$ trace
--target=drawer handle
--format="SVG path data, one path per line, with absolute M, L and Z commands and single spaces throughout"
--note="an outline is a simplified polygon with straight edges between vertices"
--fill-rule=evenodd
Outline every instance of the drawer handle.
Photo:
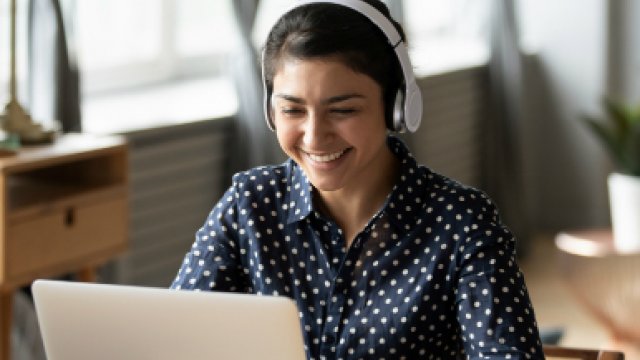
M 75 221 L 75 212 L 74 208 L 68 208 L 65 213 L 64 222 L 67 227 L 70 227 L 74 225 Z

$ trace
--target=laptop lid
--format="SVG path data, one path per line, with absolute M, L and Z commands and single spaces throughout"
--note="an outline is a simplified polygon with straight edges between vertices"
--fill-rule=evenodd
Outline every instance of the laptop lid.
M 285 297 L 260 296 L 245 294 L 214 292 L 199 292 L 142 287 L 43 280 L 36 280 L 32 286 L 36 311 L 44 343 L 48 360 L 92 359 L 153 360 L 172 359 L 208 360 L 215 359 L 263 359 L 296 360 L 306 359 L 297 308 L 293 300 Z

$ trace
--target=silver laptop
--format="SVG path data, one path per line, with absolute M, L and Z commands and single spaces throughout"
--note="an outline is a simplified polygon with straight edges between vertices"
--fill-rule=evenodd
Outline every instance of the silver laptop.
M 293 300 L 284 297 L 262 296 L 215 292 L 180 291 L 156 288 L 43 280 L 36 280 L 32 286 L 37 315 L 48 360 L 103 359 L 169 360 L 256 359 L 305 360 L 304 346 L 297 308 Z

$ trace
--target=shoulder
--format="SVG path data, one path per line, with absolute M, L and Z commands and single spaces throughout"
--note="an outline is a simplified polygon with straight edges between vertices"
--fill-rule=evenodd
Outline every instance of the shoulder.
M 482 190 L 462 184 L 450 178 L 433 172 L 427 169 L 430 173 L 427 189 L 429 201 L 426 213 L 435 219 L 434 231 L 445 229 L 444 233 L 451 234 L 455 241 L 453 247 L 456 265 L 455 270 L 464 273 L 468 270 L 467 266 L 473 262 L 471 269 L 477 271 L 493 271 L 497 260 L 503 267 L 502 262 L 510 262 L 515 253 L 515 238 L 509 229 L 501 220 L 498 209 L 491 198 Z M 441 230 L 438 234 L 444 234 Z
M 426 166 L 419 164 L 410 152 L 407 146 L 398 138 L 391 135 L 388 139 L 388 146 L 402 163 L 401 177 L 398 183 L 399 201 L 406 202 L 409 207 L 413 207 L 412 201 L 422 204 L 428 213 L 442 213 L 443 217 L 446 213 L 460 213 L 461 211 L 465 214 L 481 211 L 485 213 L 490 213 L 497 216 L 497 209 L 487 194 L 476 188 L 461 183 L 453 179 L 434 171 Z
M 483 191 L 477 188 L 463 184 L 453 179 L 441 174 L 439 174 L 423 166 L 419 166 L 420 170 L 426 179 L 426 187 L 427 197 L 432 205 L 444 207 L 450 211 L 457 210 L 463 210 L 466 215 L 473 213 L 488 215 L 494 220 L 497 220 L 498 212 L 497 208 L 491 198 Z
M 425 211 L 423 215 L 434 231 L 441 235 L 449 234 L 456 240 L 454 248 L 458 248 L 460 254 L 475 251 L 477 246 L 484 247 L 492 247 L 494 251 L 511 249 L 514 245 L 515 238 L 509 229 L 502 221 L 497 207 L 489 196 L 481 190 L 461 183 L 445 176 L 434 172 L 422 166 L 428 180 L 425 185 L 426 197 Z
M 269 192 L 282 189 L 286 185 L 289 180 L 293 165 L 288 161 L 278 165 L 260 166 L 241 172 L 234 174 L 232 178 L 232 187 L 238 192 L 248 196 L 252 193 L 260 193 Z
M 305 179 L 301 179 L 302 175 L 300 170 L 292 160 L 288 160 L 280 165 L 264 166 L 257 167 L 235 174 L 232 179 L 233 181 L 230 191 L 235 204 L 241 211 L 241 213 L 273 213 L 274 211 L 280 214 L 289 207 L 288 205 L 292 199 L 293 190 L 298 189 L 303 184 Z

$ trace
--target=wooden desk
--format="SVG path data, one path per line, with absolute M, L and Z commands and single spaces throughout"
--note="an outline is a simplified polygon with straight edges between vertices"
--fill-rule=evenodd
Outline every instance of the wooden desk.
M 52 277 L 74 273 L 83 281 L 95 281 L 95 268 L 123 252 L 127 247 L 128 209 L 128 168 L 126 143 L 122 138 L 74 134 L 62 136 L 52 145 L 28 147 L 21 149 L 17 155 L 0 159 L 0 360 L 8 360 L 10 356 L 10 341 L 13 293 L 16 289 L 30 284 L 34 279 Z
M 594 229 L 559 233 L 555 238 L 556 245 L 559 250 L 561 274 L 565 283 L 576 297 L 611 333 L 614 348 L 625 351 L 627 358 L 637 358 L 629 355 L 640 350 L 640 281 L 640 253 L 620 253 L 614 247 L 611 229 Z

